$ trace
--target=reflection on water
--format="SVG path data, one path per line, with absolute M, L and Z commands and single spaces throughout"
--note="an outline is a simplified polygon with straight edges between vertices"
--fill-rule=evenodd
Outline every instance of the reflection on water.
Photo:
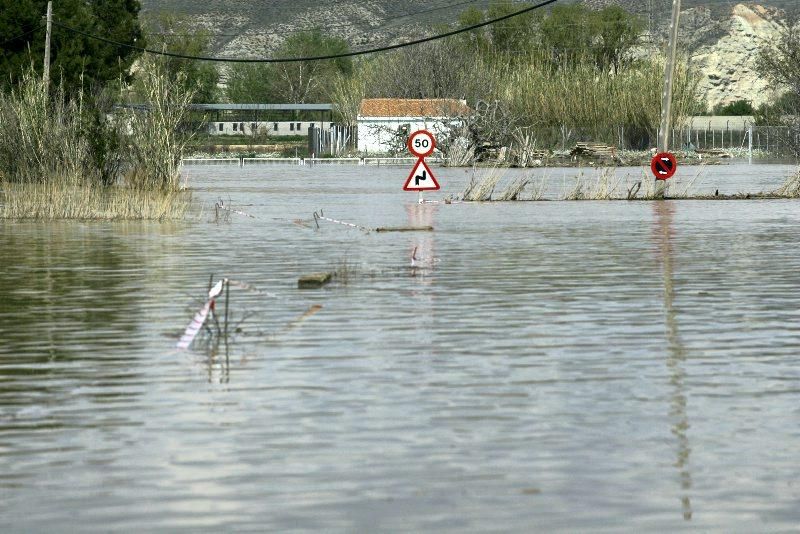
M 791 531 L 800 521 L 800 466 L 795 455 L 800 448 L 800 236 L 800 213 L 795 202 L 582 202 L 419 204 L 401 189 L 409 169 L 318 167 L 190 168 L 198 197 L 209 204 L 218 198 L 253 215 L 214 224 L 206 214 L 183 225 L 96 223 L 2 223 L 3 271 L 0 281 L 0 530 L 7 531 L 435 531 L 673 531 L 689 526 L 705 531 Z M 175 351 L 174 344 L 200 305 L 211 275 L 231 278 L 230 321 L 238 327 L 227 341 L 204 336 L 188 351 Z M 436 232 L 367 233 L 340 225 L 302 226 L 322 206 L 326 215 L 368 227 L 432 225 Z M 299 275 L 335 269 L 345 259 L 354 269 L 348 280 L 315 290 L 297 290 Z M 746 190 L 747 169 L 732 165 L 710 179 L 732 190 Z M 461 169 L 440 169 L 441 198 L 458 192 L 470 176 Z M 783 179 L 754 168 L 759 185 Z
M 677 458 L 675 464 L 679 471 L 681 488 L 683 492 L 681 498 L 683 518 L 688 521 L 692 516 L 690 493 L 692 483 L 689 462 L 691 450 L 687 434 L 689 426 L 685 385 L 686 372 L 684 366 L 686 359 L 686 352 L 679 335 L 676 309 L 673 305 L 675 293 L 673 283 L 673 264 L 674 258 L 673 243 L 674 239 L 673 218 L 676 207 L 674 202 L 653 203 L 654 219 L 654 232 L 658 245 L 658 258 L 663 275 L 664 313 L 669 354 L 667 364 L 670 375 L 669 380 L 673 390 L 669 414 L 674 422 L 671 429 L 677 440 Z
M 65 381 L 87 379 L 93 386 L 86 396 L 96 403 L 131 402 L 137 393 L 117 385 L 141 379 L 135 365 L 136 358 L 128 350 L 135 345 L 134 333 L 141 315 L 140 300 L 131 293 L 146 275 L 144 265 L 128 251 L 128 237 L 139 234 L 140 229 L 121 225 L 104 228 L 93 228 L 83 224 L 41 223 L 21 223 L 0 225 L 0 247 L 5 253 L 6 261 L 0 281 L 0 356 L 0 416 L 14 420 L 17 407 L 49 415 L 37 423 L 51 427 L 69 423 L 53 414 L 55 407 L 69 394 L 62 387 Z M 100 347 L 113 353 L 97 352 Z

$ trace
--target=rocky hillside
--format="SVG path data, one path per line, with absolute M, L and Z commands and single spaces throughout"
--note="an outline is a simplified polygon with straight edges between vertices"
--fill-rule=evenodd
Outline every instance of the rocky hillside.
M 773 94 L 773 88 L 754 71 L 755 59 L 761 46 L 775 40 L 781 28 L 782 13 L 774 9 L 769 9 L 761 6 L 738 4 L 733 9 L 730 17 L 723 22 L 720 28 L 726 32 L 714 42 L 702 45 L 691 51 L 692 62 L 704 73 L 701 88 L 710 106 L 720 103 L 729 103 L 740 99 L 749 100 L 756 106 L 766 102 Z
M 319 28 L 346 39 L 354 49 L 378 46 L 432 33 L 436 25 L 455 21 L 458 14 L 470 5 L 485 7 L 488 1 L 466 2 L 462 0 L 409 0 L 405 2 L 341 0 L 325 3 L 302 0 L 270 0 L 255 2 L 247 0 L 208 0 L 201 2 L 186 0 L 142 0 L 145 12 L 165 10 L 184 14 L 214 35 L 214 54 L 231 57 L 265 56 L 293 32 Z M 800 4 L 795 0 L 763 0 L 760 4 L 694 0 L 684 0 L 681 24 L 681 44 L 704 75 L 701 86 L 709 106 L 741 99 L 751 100 L 757 105 L 770 98 L 770 87 L 754 73 L 755 53 L 761 44 L 774 39 L 783 21 L 789 16 L 800 14 Z M 667 32 L 671 0 L 584 0 L 593 7 L 620 5 L 642 17 L 650 32 L 648 41 L 650 54 L 662 46 Z

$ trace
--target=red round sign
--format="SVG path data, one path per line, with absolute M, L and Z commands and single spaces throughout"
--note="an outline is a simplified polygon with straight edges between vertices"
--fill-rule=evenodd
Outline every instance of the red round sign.
M 651 161 L 651 170 L 657 180 L 666 180 L 672 177 L 675 173 L 677 169 L 677 162 L 675 156 L 671 153 L 665 151 L 654 156 Z
M 418 130 L 410 135 L 407 141 L 408 150 L 414 155 L 420 158 L 426 157 L 432 154 L 436 145 L 434 136 L 426 130 Z

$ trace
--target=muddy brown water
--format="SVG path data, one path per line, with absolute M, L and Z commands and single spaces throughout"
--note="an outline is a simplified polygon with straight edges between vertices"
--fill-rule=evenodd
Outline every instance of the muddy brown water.
M 188 223 L 0 222 L 3 263 L 0 292 L 0 527 L 4 531 L 421 531 L 791 531 L 800 524 L 800 236 L 800 201 L 551 202 L 417 205 L 415 195 L 400 191 L 409 169 L 356 167 L 196 167 L 186 167 L 204 212 Z M 226 348 L 201 340 L 184 353 L 172 348 L 201 301 L 211 272 L 261 289 L 231 288 L 231 320 L 241 328 Z M 701 189 L 732 193 L 776 187 L 792 167 L 736 164 L 705 169 Z M 327 216 L 372 227 L 432 224 L 433 233 L 368 233 L 323 221 L 319 230 L 292 223 L 322 208 Z M 346 264 L 348 276 L 319 290 L 297 290 L 297 276 Z M 469 172 L 434 168 L 445 190 L 425 197 L 439 198 L 462 189 Z M 212 204 L 217 198 L 253 216 L 214 222 Z M 574 169 L 549 171 L 554 197 Z

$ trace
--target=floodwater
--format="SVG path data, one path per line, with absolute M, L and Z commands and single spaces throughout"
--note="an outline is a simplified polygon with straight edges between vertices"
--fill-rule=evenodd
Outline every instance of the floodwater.
M 338 166 L 186 167 L 205 211 L 186 224 L 72 222 L 0 222 L 3 265 L 0 281 L 0 529 L 7 532 L 60 531 L 503 531 L 794 531 L 800 524 L 800 201 L 539 202 L 418 205 L 416 195 L 400 191 L 409 169 Z M 199 307 L 211 274 L 233 278 L 229 307 L 231 329 L 239 328 L 226 347 L 203 337 L 188 351 L 177 351 L 174 344 Z M 791 169 L 786 165 L 704 167 L 700 188 L 728 193 L 774 188 Z M 368 233 L 322 220 L 316 230 L 311 213 L 323 208 L 325 216 L 371 227 L 431 223 L 433 233 Z M 319 290 L 297 290 L 298 275 L 345 266 L 348 276 Z M 457 169 L 434 169 L 444 189 L 425 198 L 440 198 L 460 190 L 470 173 Z M 218 198 L 255 218 L 232 214 L 215 222 L 212 204 Z M 555 192 L 575 169 L 548 170 Z

